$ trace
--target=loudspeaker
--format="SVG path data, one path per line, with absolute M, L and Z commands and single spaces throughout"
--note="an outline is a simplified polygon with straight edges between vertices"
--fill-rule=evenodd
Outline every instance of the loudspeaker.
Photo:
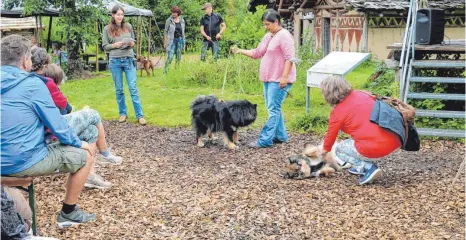
M 445 26 L 445 14 L 443 9 L 420 9 L 417 11 L 416 32 L 416 44 L 423 44 L 427 45 L 436 44 L 441 44 L 443 40 L 444 36 Z

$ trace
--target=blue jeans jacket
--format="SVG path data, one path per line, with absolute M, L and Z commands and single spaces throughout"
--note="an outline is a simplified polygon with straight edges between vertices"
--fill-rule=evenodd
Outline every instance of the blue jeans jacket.
M 400 139 L 402 147 L 405 143 L 405 128 L 403 119 L 401 114 L 395 109 L 388 104 L 382 101 L 377 99 L 374 104 L 374 106 L 371 115 L 370 121 L 378 125 L 383 128 L 390 130 L 398 135 Z

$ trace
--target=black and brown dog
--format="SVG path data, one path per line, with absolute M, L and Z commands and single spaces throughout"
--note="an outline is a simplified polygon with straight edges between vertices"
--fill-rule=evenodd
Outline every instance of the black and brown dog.
M 219 101 L 216 96 L 212 95 L 207 96 L 199 96 L 191 103 L 192 119 L 192 125 L 196 133 L 197 141 L 197 145 L 202 148 L 204 145 L 201 137 L 207 133 L 210 139 L 213 138 L 212 133 L 219 132 L 224 132 L 225 136 L 224 141 L 226 146 L 230 149 L 236 149 L 238 142 L 238 128 L 248 126 L 254 122 L 257 116 L 257 104 L 253 104 L 246 100 L 232 101 Z

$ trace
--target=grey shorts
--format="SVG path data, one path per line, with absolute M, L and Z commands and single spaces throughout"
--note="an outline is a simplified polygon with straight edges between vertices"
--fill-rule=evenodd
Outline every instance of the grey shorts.
M 61 145 L 60 143 L 55 143 L 48 145 L 48 155 L 42 160 L 31 167 L 19 173 L 11 174 L 11 176 L 17 177 L 50 175 L 56 173 L 75 173 L 85 165 L 87 161 L 87 151 L 83 149 L 77 148 L 70 146 Z

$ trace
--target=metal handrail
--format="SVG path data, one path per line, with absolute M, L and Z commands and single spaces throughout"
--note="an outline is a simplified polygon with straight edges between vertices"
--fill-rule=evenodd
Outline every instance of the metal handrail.
M 404 61 L 405 53 L 406 42 L 408 37 L 408 33 L 410 29 L 411 24 L 411 15 L 412 11 L 411 11 L 414 0 L 411 0 L 410 3 L 410 7 L 409 7 L 407 20 L 406 27 L 402 44 L 402 50 L 399 67 L 401 68 Z
M 410 6 L 408 16 L 407 24 L 405 34 L 405 38 L 403 44 L 402 51 L 402 55 L 400 61 L 400 66 L 402 69 L 402 75 L 400 81 L 400 98 L 404 101 L 404 97 L 409 89 L 407 89 L 407 81 L 409 78 L 408 74 L 408 70 L 410 67 L 410 63 L 413 58 L 414 60 L 415 46 L 415 37 L 417 13 L 417 0 L 410 0 Z M 409 55 L 411 51 L 411 56 Z

